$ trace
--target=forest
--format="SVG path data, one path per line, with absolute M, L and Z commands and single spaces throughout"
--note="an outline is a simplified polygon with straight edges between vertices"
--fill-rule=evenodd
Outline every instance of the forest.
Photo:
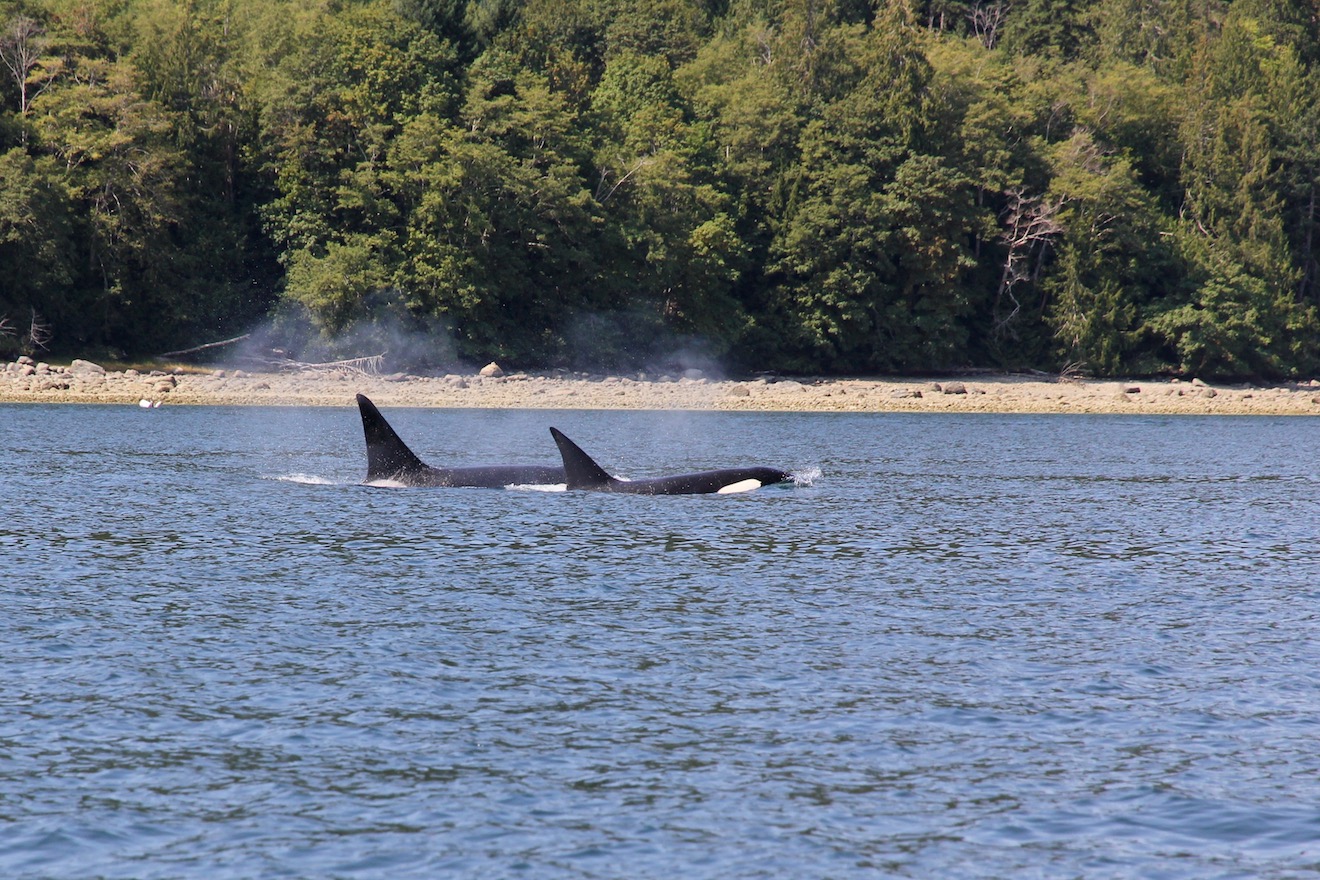
M 667 362 L 715 363 L 730 371 L 870 374 L 980 367 L 1080 374 L 1287 378 L 1320 371 L 1320 3 L 1274 0 L 259 0 L 0 0 L 0 353 L 102 353 L 107 357 L 149 356 L 248 332 L 293 355 L 382 353 L 404 368 L 496 361 L 515 368 L 630 369 Z

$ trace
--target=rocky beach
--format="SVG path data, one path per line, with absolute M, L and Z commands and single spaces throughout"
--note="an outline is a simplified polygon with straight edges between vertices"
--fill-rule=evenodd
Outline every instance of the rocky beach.
M 1264 385 L 1206 383 L 1195 379 L 1094 380 L 1037 374 L 975 372 L 944 377 L 899 377 L 829 378 L 770 376 L 751 378 L 713 377 L 692 369 L 680 374 L 598 375 L 557 371 L 550 373 L 507 372 L 492 364 L 477 370 L 430 376 L 379 373 L 355 367 L 320 366 L 256 372 L 230 368 L 108 369 L 84 359 L 56 365 L 23 358 L 0 366 L 0 403 L 72 403 L 145 406 L 206 405 L 299 406 L 350 406 L 360 391 L 384 407 L 601 409 L 762 411 L 877 412 L 1088 413 L 1219 415 L 1320 415 L 1320 380 Z

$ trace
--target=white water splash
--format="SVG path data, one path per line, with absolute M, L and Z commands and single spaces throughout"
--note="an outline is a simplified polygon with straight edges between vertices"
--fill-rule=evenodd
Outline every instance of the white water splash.
M 565 482 L 558 484 L 512 484 L 505 487 L 507 490 L 522 491 L 545 492 L 563 492 L 567 491 L 567 486 Z
M 795 471 L 791 474 L 795 487 L 809 487 L 813 485 L 815 481 L 821 477 L 823 471 L 818 467 L 812 467 L 799 471 Z
M 337 481 L 316 475 L 301 473 L 294 473 L 275 477 L 276 481 L 289 482 L 310 485 L 338 485 Z

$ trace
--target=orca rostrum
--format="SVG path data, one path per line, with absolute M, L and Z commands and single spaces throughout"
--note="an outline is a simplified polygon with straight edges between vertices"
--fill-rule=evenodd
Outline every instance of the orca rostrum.
M 724 494 L 753 490 L 762 486 L 793 481 L 792 473 L 767 467 L 753 467 L 713 470 L 669 477 L 637 480 L 622 480 L 610 475 L 578 446 L 556 428 L 551 427 L 550 431 L 561 453 L 567 489 L 651 495 Z
M 458 487 L 501 488 L 512 485 L 555 485 L 564 483 L 564 469 L 556 466 L 499 466 L 442 468 L 429 466 L 419 459 L 401 439 L 376 407 L 365 395 L 357 394 L 356 398 L 361 415 L 367 452 L 367 470 L 366 483 L 390 483 L 413 487 Z

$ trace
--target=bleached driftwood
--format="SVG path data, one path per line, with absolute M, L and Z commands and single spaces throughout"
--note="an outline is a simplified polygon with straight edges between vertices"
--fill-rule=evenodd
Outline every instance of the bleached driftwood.
M 181 356 L 188 355 L 215 348 L 229 345 L 243 340 L 249 338 L 251 334 L 244 334 L 230 339 L 204 344 L 191 348 L 163 353 L 157 356 L 162 359 Z
M 344 372 L 363 375 L 379 375 L 384 359 L 383 354 L 330 362 L 316 363 L 304 363 L 291 360 L 280 362 L 281 369 L 291 371 L 321 373 L 328 372 Z

